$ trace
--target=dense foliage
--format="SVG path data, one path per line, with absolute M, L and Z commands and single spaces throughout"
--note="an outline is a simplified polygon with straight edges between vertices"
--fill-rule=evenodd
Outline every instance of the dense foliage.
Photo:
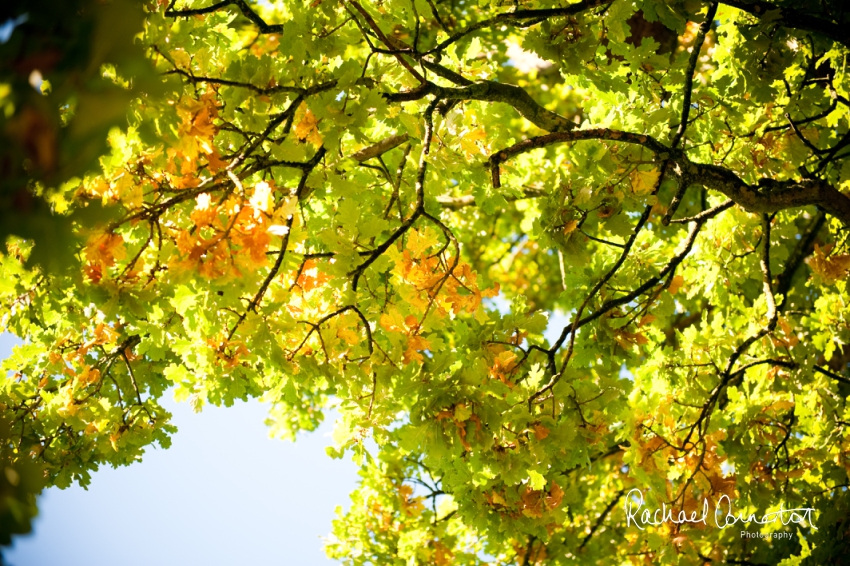
M 135 89 L 127 127 L 112 130 L 100 169 L 64 182 L 62 202 L 79 211 L 96 202 L 112 208 L 111 222 L 74 224 L 86 243 L 74 251 L 78 268 L 55 270 L 27 266 L 32 240 L 10 239 L 0 268 L 3 326 L 26 340 L 5 363 L 0 402 L 12 425 L 9 443 L 19 459 L 35 458 L 55 485 L 86 484 L 97 466 L 135 463 L 152 442 L 167 446 L 173 429 L 158 400 L 170 390 L 197 408 L 255 396 L 272 402 L 270 426 L 281 437 L 313 429 L 333 403 L 341 414 L 330 455 L 359 458 L 363 476 L 349 509 L 335 521 L 327 553 L 347 564 L 552 564 L 839 563 L 847 552 L 850 472 L 850 312 L 847 279 L 850 262 L 850 79 L 847 71 L 850 15 L 839 1 L 537 0 L 518 2 L 423 0 L 272 2 L 148 2 L 140 42 L 161 77 L 155 88 L 142 89 L 120 64 L 99 67 L 113 84 Z M 751 530 L 794 532 L 794 538 L 747 540 L 734 528 L 667 523 L 641 530 L 625 521 L 631 489 L 641 488 L 649 504 L 693 511 L 728 496 L 746 514 L 813 506 L 815 525 L 771 523 Z

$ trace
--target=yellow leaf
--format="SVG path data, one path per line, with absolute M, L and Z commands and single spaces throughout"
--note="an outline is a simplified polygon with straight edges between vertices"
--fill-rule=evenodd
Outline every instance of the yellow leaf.
M 672 279 L 668 289 L 669 292 L 674 295 L 678 292 L 684 283 L 684 278 L 680 275 L 675 275 Z
M 296 213 L 298 206 L 298 199 L 294 197 L 290 197 L 283 200 L 276 210 L 273 217 L 277 222 L 282 223 L 287 220 Z
M 810 268 L 823 279 L 826 284 L 831 284 L 844 278 L 850 268 L 850 255 L 846 254 L 838 255 L 828 255 L 831 250 L 832 245 L 821 248 L 815 243 L 813 256 L 806 260 Z
M 487 153 L 487 148 L 484 142 L 486 138 L 486 131 L 482 128 L 478 128 L 464 134 L 460 138 L 460 145 L 465 154 L 467 159 L 471 159 L 480 154 L 485 156 Z
M 217 130 L 213 122 L 218 113 L 216 94 L 213 90 L 201 96 L 199 100 L 185 100 L 177 107 L 177 111 L 183 121 L 178 129 L 178 142 L 175 146 L 177 153 L 184 158 L 184 174 L 194 171 L 197 167 L 196 159 L 200 153 L 211 154 L 214 150 L 212 143 Z
M 295 126 L 295 133 L 297 138 L 301 141 L 307 141 L 314 145 L 317 148 L 322 145 L 323 140 L 318 131 L 318 121 L 310 109 L 306 109 L 301 119 Z
M 189 68 L 191 63 L 191 59 L 188 53 L 182 48 L 179 48 L 172 50 L 170 54 L 176 66 L 184 68 Z
M 478 128 L 471 131 L 464 136 L 464 138 L 473 141 L 484 141 L 486 138 L 486 131 L 482 128 Z
M 359 337 L 357 333 L 350 329 L 342 328 L 337 330 L 337 336 L 341 339 L 348 343 L 349 345 L 353 345 L 358 343 Z
M 635 170 L 631 174 L 631 187 L 634 194 L 638 196 L 644 196 L 649 194 L 654 190 L 659 178 L 660 172 L 656 170 L 645 171 Z
M 563 234 L 567 235 L 573 232 L 576 228 L 578 224 L 577 220 L 570 220 L 570 221 L 566 223 L 563 229 Z
M 356 318 L 343 316 L 338 319 L 338 325 L 336 331 L 336 336 L 350 345 L 356 345 L 360 340 L 360 336 L 356 328 L 357 322 Z
M 142 186 L 135 181 L 132 175 L 125 173 L 117 178 L 111 185 L 111 192 L 114 198 L 120 199 L 127 208 L 136 208 L 140 207 L 143 201 L 143 193 Z
M 406 333 L 406 324 L 402 315 L 396 307 L 391 307 L 388 313 L 382 314 L 379 320 L 382 328 L 388 332 L 401 332 Z
M 116 452 L 119 450 L 118 445 L 117 443 L 121 436 L 120 432 L 116 431 L 109 436 L 109 440 L 112 447 Z
M 427 227 L 421 230 L 414 230 L 410 231 L 406 244 L 405 249 L 409 251 L 412 257 L 417 258 L 421 256 L 426 249 L 437 244 L 438 242 L 435 231 L 434 231 Z

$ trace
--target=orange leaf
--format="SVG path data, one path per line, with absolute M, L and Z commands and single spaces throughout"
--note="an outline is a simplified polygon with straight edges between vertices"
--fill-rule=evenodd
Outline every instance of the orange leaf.
M 80 385 L 84 387 L 93 384 L 100 380 L 101 374 L 99 370 L 90 366 L 86 366 L 82 372 L 76 376 L 77 381 Z
M 428 340 L 418 335 L 413 335 L 408 338 L 407 348 L 403 356 L 403 362 L 406 364 L 414 360 L 420 362 L 424 361 L 424 356 L 418 352 L 431 348 Z
M 563 491 L 558 484 L 553 481 L 549 494 L 546 498 L 546 504 L 549 509 L 553 509 L 557 507 L 561 504 L 563 497 Z
M 542 425 L 538 424 L 532 427 L 534 431 L 535 436 L 537 440 L 541 440 L 546 438 L 550 433 L 549 429 Z
M 672 278 L 669 287 L 668 285 L 668 290 L 671 294 L 675 295 L 680 289 L 684 283 L 684 279 L 682 275 L 677 275 Z
M 632 345 L 644 345 L 650 342 L 644 334 L 639 332 L 637 333 L 631 333 L 625 330 L 621 329 L 615 332 L 615 338 L 620 345 L 626 349 Z

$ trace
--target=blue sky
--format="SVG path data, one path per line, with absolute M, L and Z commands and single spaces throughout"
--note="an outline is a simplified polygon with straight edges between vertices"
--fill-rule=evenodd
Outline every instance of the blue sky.
M 3 552 L 11 566 L 41 566 L 264 565 L 330 566 L 335 563 L 325 557 L 320 537 L 329 535 L 336 505 L 348 506 L 348 496 L 358 480 L 354 462 L 330 459 L 324 451 L 331 441 L 332 422 L 327 422 L 316 432 L 301 436 L 296 443 L 270 439 L 264 421 L 267 409 L 256 400 L 227 408 L 205 407 L 202 413 L 194 414 L 186 403 L 176 404 L 169 397 L 165 403 L 179 429 L 169 450 L 150 449 L 140 464 L 117 469 L 105 468 L 94 474 L 90 488 L 48 489 L 39 500 L 40 513 L 33 534 L 16 538 L 12 549 Z M 0 335 L 0 360 L 11 351 L 12 337 Z

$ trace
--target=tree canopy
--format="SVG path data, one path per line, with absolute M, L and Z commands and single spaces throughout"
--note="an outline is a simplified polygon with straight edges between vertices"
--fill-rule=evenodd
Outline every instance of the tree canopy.
M 158 0 L 144 3 L 144 23 L 135 39 L 158 74 L 87 51 L 102 81 L 124 93 L 127 122 L 111 130 L 99 166 L 38 176 L 25 161 L 30 193 L 49 196 L 56 216 L 104 205 L 110 218 L 68 220 L 82 244 L 68 246 L 66 267 L 54 268 L 27 260 L 52 242 L 16 232 L 0 261 L 3 327 L 25 340 L 5 362 L 0 401 L 14 458 L 38 462 L 51 485 L 87 484 L 98 466 L 134 464 L 152 442 L 167 447 L 174 429 L 158 400 L 171 392 L 197 409 L 257 396 L 271 403 L 271 432 L 285 438 L 316 428 L 331 405 L 340 413 L 329 455 L 359 459 L 362 479 L 347 512 L 340 511 L 326 550 L 345 564 L 554 564 L 839 563 L 849 551 L 850 473 L 850 294 L 850 143 L 849 12 L 839 1 L 555 0 L 321 0 L 281 2 Z M 736 527 L 667 523 L 639 530 L 624 513 L 636 487 L 651 504 L 689 513 L 728 498 L 745 514 L 814 507 L 814 525 L 770 523 L 762 531 L 793 530 L 794 538 L 747 540 Z M 14 97 L 5 105 L 11 139 L 34 155 L 52 156 L 68 126 L 51 137 L 29 136 Z M 66 122 L 95 101 L 67 89 L 49 101 Z

